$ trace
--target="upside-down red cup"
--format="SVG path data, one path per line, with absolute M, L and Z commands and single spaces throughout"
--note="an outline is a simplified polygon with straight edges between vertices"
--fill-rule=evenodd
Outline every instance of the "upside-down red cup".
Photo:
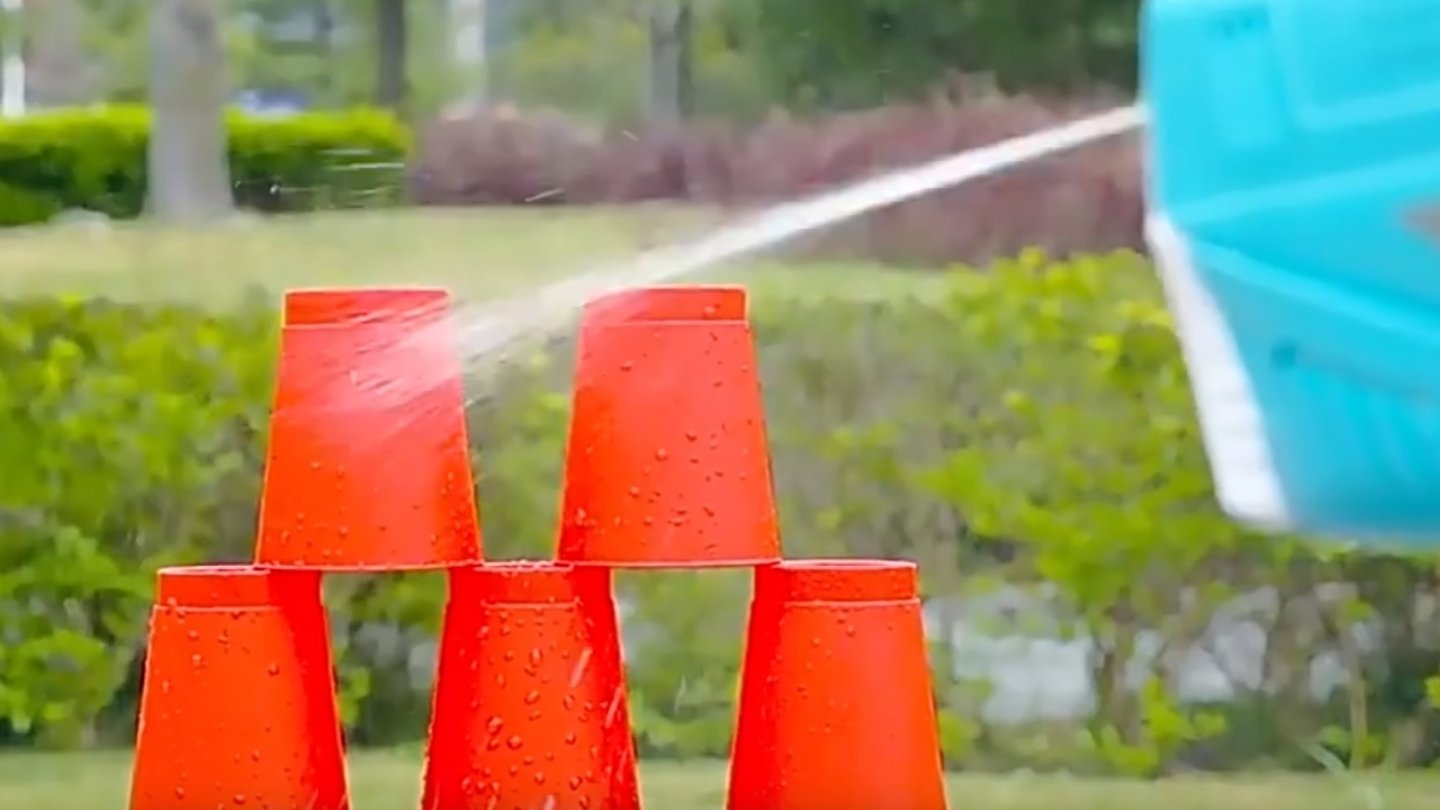
M 729 810 L 864 810 L 881 807 L 944 810 L 946 801 L 935 707 L 914 564 L 874 560 L 793 560 L 757 569 L 744 657 L 728 797 Z
M 162 569 L 158 575 L 156 604 L 151 614 L 129 807 L 133 810 L 209 810 L 216 807 L 309 808 L 316 810 L 347 810 L 349 806 L 327 618 L 320 597 L 320 574 L 306 571 L 267 571 L 245 566 L 199 566 Z
M 298 291 L 287 294 L 263 488 L 255 562 L 260 565 L 345 571 L 393 571 L 471 565 L 483 559 L 464 414 L 465 404 L 459 356 L 447 293 L 431 289 Z
M 486 810 L 503 807 L 605 810 L 639 810 L 639 797 L 635 755 L 609 570 L 556 563 L 494 563 L 451 571 L 432 710 L 422 804 L 423 810 Z
M 562 514 L 557 557 L 570 562 L 618 567 L 701 567 L 762 565 L 778 560 L 780 551 L 771 471 L 753 336 L 745 314 L 746 295 L 740 287 L 664 287 L 634 290 L 598 299 L 586 307 L 580 326 L 573 407 L 567 444 Z

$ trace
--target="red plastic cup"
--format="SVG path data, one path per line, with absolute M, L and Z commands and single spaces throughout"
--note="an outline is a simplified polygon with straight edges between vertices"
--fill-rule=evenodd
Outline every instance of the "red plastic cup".
M 729 810 L 867 810 L 880 807 L 945 810 L 946 800 L 935 709 L 915 569 L 913 563 L 863 560 L 795 560 L 757 569 L 746 647 L 728 796 Z
M 370 290 L 297 291 L 287 295 L 255 559 L 257 565 L 346 571 L 391 571 L 471 565 L 483 560 L 464 414 L 465 404 L 457 346 L 446 292 L 432 289 Z
M 482 567 L 452 570 L 433 704 L 422 806 L 425 810 L 490 810 L 494 808 L 587 808 L 591 810 L 639 810 L 639 798 L 635 756 L 609 571 L 554 563 L 492 563 Z
M 598 299 L 586 308 L 580 327 L 573 410 L 567 447 L 562 519 L 557 556 L 564 561 L 620 567 L 701 567 L 761 565 L 777 560 L 780 552 L 772 480 L 753 337 L 745 315 L 745 291 L 737 287 L 664 287 L 631 291 Z
M 130 798 L 130 810 L 253 807 L 349 810 L 327 618 L 320 599 L 320 576 L 315 572 L 261 570 L 245 566 L 200 566 L 162 569 L 158 574 L 157 601 L 151 617 Z

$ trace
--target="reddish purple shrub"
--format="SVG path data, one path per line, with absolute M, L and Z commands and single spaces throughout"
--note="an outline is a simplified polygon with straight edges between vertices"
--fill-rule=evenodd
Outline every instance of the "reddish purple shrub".
M 572 177 L 595 163 L 602 136 L 559 114 L 546 111 L 520 113 L 510 106 L 444 118 L 431 122 L 419 135 L 416 150 L 408 168 L 409 192 L 414 201 L 423 205 L 483 205 L 575 202 L 566 193 Z
M 699 124 L 677 131 L 595 133 L 552 112 L 521 116 L 510 109 L 437 122 L 423 136 L 411 173 L 411 193 L 417 203 L 454 205 L 538 202 L 578 204 L 668 200 L 751 207 L 811 194 L 892 169 L 912 165 L 1035 130 L 1099 110 L 1100 104 L 1049 104 L 1025 97 L 957 103 L 947 101 L 896 106 L 811 120 L 777 114 L 744 134 Z M 1141 178 L 1134 139 L 1117 139 L 894 206 L 836 228 L 807 247 L 825 254 L 927 265 L 954 262 L 981 263 L 1032 245 L 1058 253 L 1141 247 Z

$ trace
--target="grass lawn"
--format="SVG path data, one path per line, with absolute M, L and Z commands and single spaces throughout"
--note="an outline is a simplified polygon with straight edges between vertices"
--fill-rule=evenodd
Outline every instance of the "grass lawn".
M 244 217 L 230 223 L 201 230 L 181 230 L 134 222 L 95 225 L 81 223 L 0 231 L 0 285 L 7 293 L 64 290 L 136 299 L 181 298 L 222 304 L 257 286 L 273 291 L 296 286 L 361 286 L 391 283 L 440 284 L 467 298 L 492 297 L 563 275 L 694 228 L 701 215 L 654 207 L 630 209 L 410 209 L 321 213 L 278 217 Z
M 269 218 L 245 217 L 236 222 L 199 231 L 175 230 L 141 223 L 71 224 L 0 231 L 0 295 L 61 292 L 139 300 L 190 300 L 220 307 L 258 289 L 274 297 L 289 287 L 430 284 L 448 287 L 460 301 L 481 301 L 514 293 L 611 263 L 644 248 L 673 242 L 722 220 L 718 212 L 645 205 L 622 208 L 583 208 L 409 209 L 320 213 Z M 787 293 L 808 295 L 863 290 L 868 295 L 909 287 L 931 274 L 900 273 L 863 265 L 786 267 L 772 261 L 704 274 L 702 279 L 732 279 L 784 287 Z
M 957 810 L 1266 810 L 1432 810 L 1440 793 L 1440 775 L 1361 777 L 1289 776 L 1174 780 L 1151 783 L 1024 776 L 956 777 L 950 781 L 950 803 Z M 94 754 L 0 754 L 0 810 L 126 810 L 129 755 L 117 752 Z M 419 755 L 413 752 L 371 752 L 352 753 L 350 771 L 355 810 L 411 810 L 418 806 Z M 655 810 L 722 808 L 726 767 L 720 763 L 687 764 L 657 763 L 642 769 L 646 806 Z

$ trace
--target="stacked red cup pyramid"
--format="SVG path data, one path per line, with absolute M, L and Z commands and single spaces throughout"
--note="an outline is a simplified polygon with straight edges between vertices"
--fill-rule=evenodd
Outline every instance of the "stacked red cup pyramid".
M 593 301 L 582 314 L 556 559 L 536 562 L 485 562 L 469 462 L 459 352 L 447 293 L 433 289 L 316 290 L 287 293 L 254 564 L 161 569 L 151 623 L 130 802 L 131 810 L 241 809 L 346 810 L 350 808 L 322 575 L 444 569 L 449 578 L 423 783 L 422 810 L 637 810 L 639 786 L 611 572 L 618 568 L 752 567 L 755 576 L 727 801 L 729 810 L 868 810 L 879 807 L 942 810 L 946 802 L 914 564 L 895 560 L 782 560 L 755 353 L 743 288 L 671 287 L 632 290 Z

